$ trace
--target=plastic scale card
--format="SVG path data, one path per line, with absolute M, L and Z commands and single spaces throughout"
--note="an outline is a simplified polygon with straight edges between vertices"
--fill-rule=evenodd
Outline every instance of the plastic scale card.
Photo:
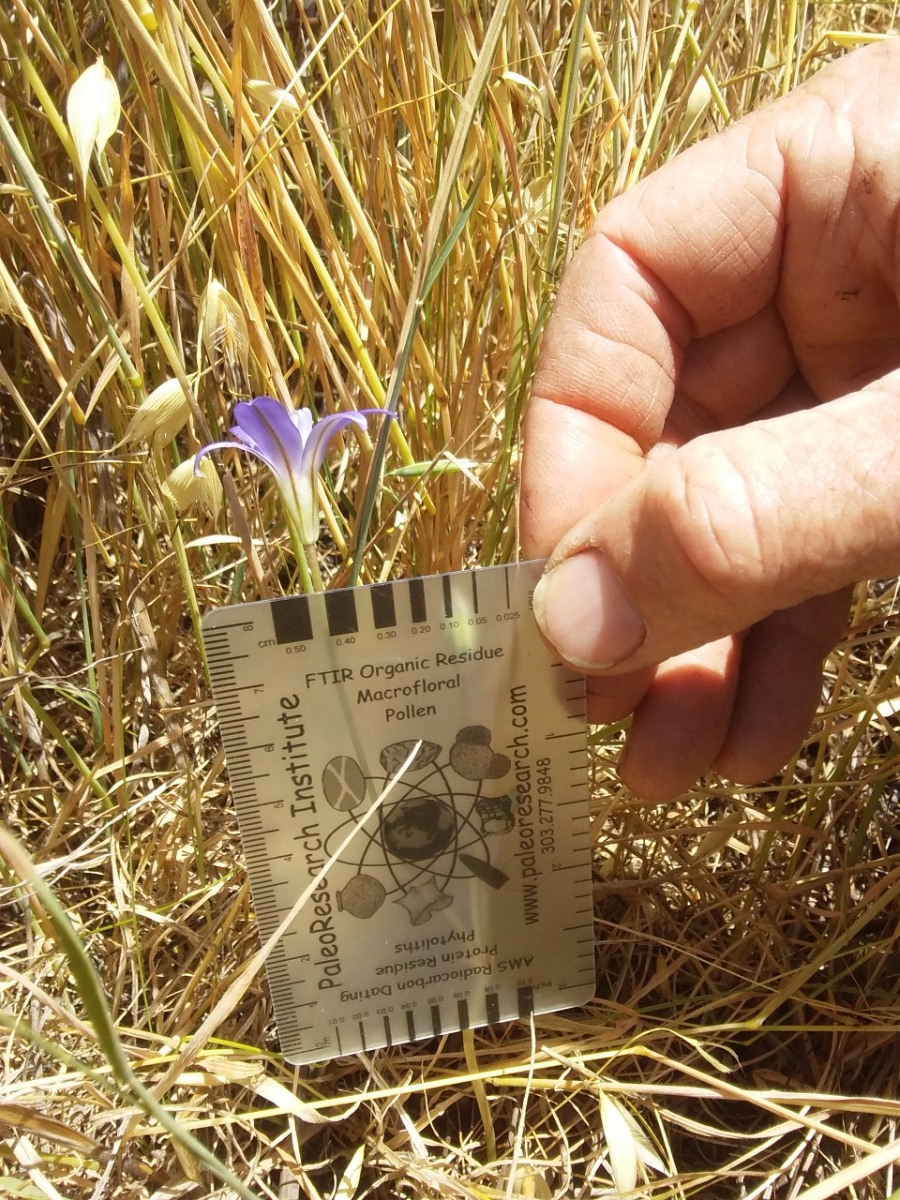
M 584 680 L 555 658 L 540 638 L 530 606 L 543 563 L 524 563 L 224 608 L 206 615 L 204 639 L 261 936 L 266 940 L 313 880 L 316 888 L 269 956 L 267 969 L 283 1053 L 293 1063 L 305 1063 L 576 1005 L 590 998 L 594 984 Z

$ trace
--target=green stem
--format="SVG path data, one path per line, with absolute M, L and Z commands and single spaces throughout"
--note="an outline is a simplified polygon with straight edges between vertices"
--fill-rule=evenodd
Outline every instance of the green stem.
M 303 557 L 307 566 L 313 587 L 312 590 L 319 591 L 325 591 L 324 582 L 322 578 L 319 566 L 316 543 L 304 545 L 303 549 L 304 553 Z
M 292 546 L 297 564 L 298 571 L 303 592 L 309 594 L 317 590 L 323 590 L 321 579 L 318 573 L 318 567 L 316 563 L 316 574 L 318 578 L 318 589 L 314 584 L 307 552 L 307 548 L 294 521 L 287 515 L 287 525 Z

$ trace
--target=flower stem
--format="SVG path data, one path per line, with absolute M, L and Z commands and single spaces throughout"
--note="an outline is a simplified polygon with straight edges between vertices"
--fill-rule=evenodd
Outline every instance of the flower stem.
M 324 584 L 319 567 L 316 544 L 308 544 L 303 547 L 305 562 L 312 585 L 312 590 L 320 591 L 324 591 Z
M 294 549 L 294 557 L 296 561 L 296 568 L 300 573 L 300 583 L 302 588 L 307 595 L 313 592 L 323 592 L 324 588 L 319 570 L 319 565 L 316 559 L 316 546 L 305 546 L 298 529 L 289 516 L 287 522 L 290 544 Z M 311 570 L 311 563 L 316 570 Z

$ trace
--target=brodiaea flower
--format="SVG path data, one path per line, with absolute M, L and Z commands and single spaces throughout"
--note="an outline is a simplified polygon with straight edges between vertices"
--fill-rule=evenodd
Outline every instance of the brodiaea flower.
M 389 415 L 381 408 L 326 415 L 314 423 L 309 409 L 289 410 L 278 401 L 264 395 L 249 402 L 239 402 L 234 409 L 235 424 L 228 431 L 237 440 L 216 442 L 203 447 L 195 456 L 195 470 L 199 468 L 202 457 L 213 450 L 242 449 L 264 462 L 272 472 L 288 516 L 298 531 L 304 546 L 312 546 L 318 538 L 320 520 L 316 486 L 318 473 L 323 464 L 328 444 L 334 436 L 350 425 L 365 430 L 368 415 Z

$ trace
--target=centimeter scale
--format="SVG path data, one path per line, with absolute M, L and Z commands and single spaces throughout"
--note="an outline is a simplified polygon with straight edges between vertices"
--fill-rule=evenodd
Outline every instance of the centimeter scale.
M 283 1054 L 291 1063 L 306 1063 L 576 1005 L 592 996 L 594 981 L 584 679 L 555 658 L 539 636 L 530 601 L 544 564 L 530 562 L 234 606 L 213 611 L 203 619 L 204 640 L 261 937 L 268 938 L 314 879 L 316 888 L 269 956 L 267 970 Z M 324 877 L 321 872 L 349 834 L 353 834 Z

